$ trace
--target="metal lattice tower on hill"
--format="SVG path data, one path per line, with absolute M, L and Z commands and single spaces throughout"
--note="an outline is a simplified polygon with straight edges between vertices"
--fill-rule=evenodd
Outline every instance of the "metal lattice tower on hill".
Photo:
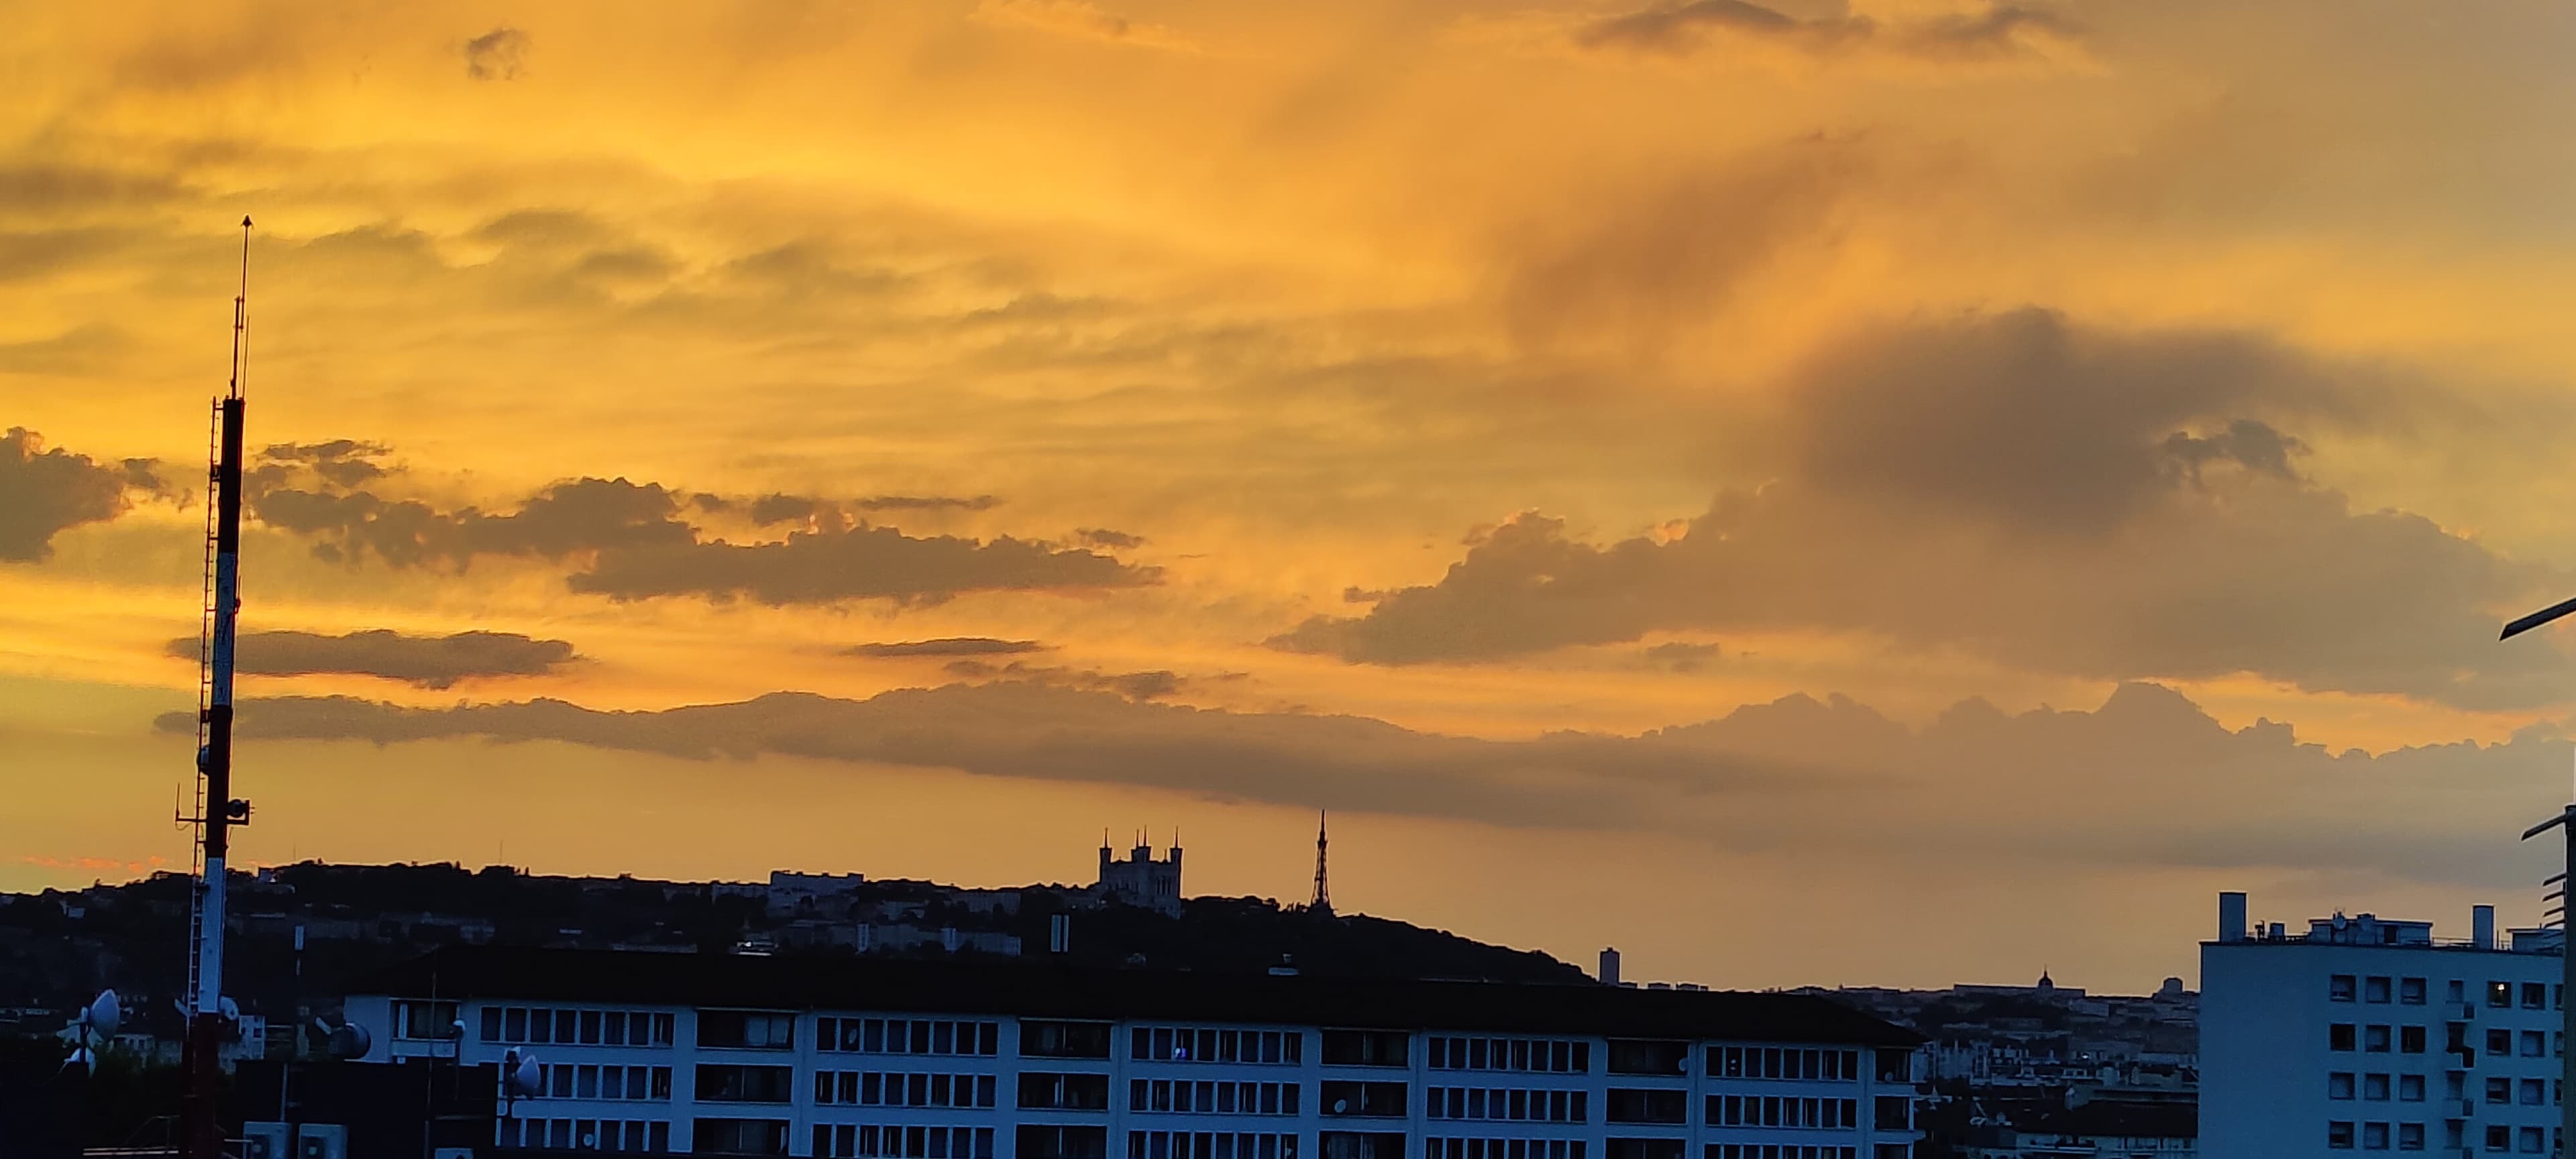
M 1325 813 L 1319 810 L 1319 821 L 1317 845 L 1317 856 L 1312 899 L 1309 906 L 1310 912 L 1326 916 L 1332 915 L 1333 911 L 1329 895 L 1327 876 L 1327 837 Z

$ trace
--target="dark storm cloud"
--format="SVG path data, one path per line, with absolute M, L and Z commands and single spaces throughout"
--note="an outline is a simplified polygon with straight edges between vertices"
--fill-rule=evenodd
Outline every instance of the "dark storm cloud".
M 1048 646 L 1038 641 L 1001 639 L 984 637 L 951 637 L 916 641 L 865 643 L 843 649 L 843 654 L 871 658 L 984 656 L 1034 653 L 1047 650 Z
M 2444 744 L 2382 753 L 2330 752 L 2269 721 L 2230 731 L 2175 691 L 2126 684 L 2095 710 L 2006 712 L 1967 700 L 1916 729 L 1842 697 L 1793 696 L 1696 724 L 1628 736 L 1561 733 L 1498 742 L 1417 732 L 1369 718 L 1199 709 L 1019 679 L 849 699 L 780 692 L 743 702 L 647 711 L 602 712 L 554 700 L 419 709 L 350 698 L 254 698 L 240 709 L 238 733 L 248 740 L 355 740 L 383 744 L 450 738 L 556 742 L 701 760 L 769 755 L 950 768 L 991 776 L 1143 786 L 1220 798 L 1453 819 L 1523 827 L 1663 833 L 1750 849 L 1794 844 L 1901 861 L 1974 849 L 2000 859 L 2046 863 L 2342 870 L 2444 881 L 2490 881 L 2513 868 L 2493 857 L 2497 818 L 2516 818 L 2570 757 L 2567 741 L 2528 732 L 2505 745 Z M 2048 804 L 2108 792 L 2125 797 L 2122 810 L 2067 811 Z M 193 714 L 172 713 L 158 721 L 164 731 L 192 732 Z
M 936 496 L 882 495 L 864 497 L 853 502 L 853 506 L 860 510 L 872 512 L 920 510 L 943 510 L 982 511 L 996 506 L 1000 500 L 988 494 L 966 497 Z
M 756 525 L 809 521 L 782 540 L 733 541 L 707 536 L 687 520 L 690 513 L 725 514 L 736 504 L 624 479 L 586 478 L 557 483 L 520 502 L 515 511 L 447 510 L 417 499 L 385 497 L 356 485 L 382 476 L 380 445 L 344 441 L 272 447 L 250 477 L 248 510 L 268 527 L 312 537 L 318 557 L 354 563 L 373 558 L 391 566 L 465 568 L 481 557 L 517 558 L 569 563 L 569 588 L 621 600 L 687 595 L 779 605 L 881 599 L 904 605 L 938 603 L 968 591 L 1105 589 L 1159 583 L 1158 569 L 1130 565 L 1088 549 L 1006 536 L 985 540 L 953 536 L 917 537 L 845 517 L 835 502 L 775 493 L 744 504 Z M 987 506 L 989 500 L 906 499 L 903 508 Z
M 1272 643 L 1376 664 L 1492 660 L 1565 646 L 1633 641 L 1655 630 L 1782 629 L 1861 632 L 1920 649 L 1960 648 L 2033 670 L 2100 679 L 2201 679 L 2247 672 L 2320 692 L 2393 693 L 2469 707 L 2526 707 L 2562 699 L 2569 668 L 2561 651 L 2493 647 L 2502 616 L 2567 581 L 2401 511 L 2362 511 L 2294 470 L 2299 444 L 2277 424 L 2355 422 L 2341 411 L 2363 387 L 2271 347 L 2221 335 L 2126 336 L 2085 332 L 2050 314 L 2032 311 L 1894 330 L 1841 345 L 1800 372 L 1776 438 L 1784 474 L 1757 492 L 1724 492 L 1682 535 L 1593 544 L 1569 537 L 1561 520 L 1524 512 L 1480 539 L 1438 583 L 1375 594 L 1363 617 L 1314 617 Z
M 475 678 L 546 675 L 578 659 L 570 642 L 503 632 L 471 631 L 441 636 L 414 636 L 380 628 L 335 636 L 297 631 L 244 632 L 237 643 L 237 672 L 250 676 L 341 674 L 374 676 L 432 689 L 445 689 Z M 188 636 L 170 641 L 168 653 L 192 661 L 199 657 L 200 639 Z
M 1708 47 L 1716 36 L 1730 36 L 1780 45 L 1822 57 L 1870 48 L 1926 60 L 1963 62 L 2011 58 L 2032 54 L 2035 41 L 2074 42 L 2079 34 L 2071 24 L 2049 12 L 2013 5 L 1996 4 L 1974 13 L 1956 13 L 1918 22 L 1884 24 L 1864 16 L 1843 15 L 1803 19 L 1745 0 L 1695 0 L 1659 5 L 1590 22 L 1575 28 L 1571 39 L 1582 48 L 1688 56 Z
M 502 26 L 466 41 L 462 49 L 468 77 L 480 81 L 514 80 L 520 77 L 531 43 L 529 37 L 518 28 Z
M 522 503 L 516 512 L 489 514 L 471 507 L 449 513 L 415 500 L 386 500 L 366 491 L 305 490 L 288 487 L 252 492 L 249 505 L 253 514 L 269 526 L 318 538 L 327 557 L 357 559 L 371 554 L 394 566 L 448 565 L 461 568 L 477 556 L 514 556 L 559 560 L 579 554 L 675 547 L 695 542 L 693 530 L 678 519 L 680 504 L 676 494 L 657 485 L 587 478 L 555 484 Z
M 276 464 L 300 466 L 311 470 L 326 483 L 339 488 L 354 488 L 388 473 L 379 461 L 391 452 L 384 444 L 345 439 L 312 444 L 273 443 L 259 451 L 260 465 Z
M 851 599 L 885 599 L 901 605 L 937 603 L 961 593 L 978 591 L 1107 589 L 1150 585 L 1159 581 L 1159 569 L 1132 566 L 1096 552 L 1004 536 L 988 541 L 951 536 L 913 538 L 891 527 L 856 527 L 791 532 L 785 540 L 745 544 L 697 540 L 602 552 L 589 570 L 569 577 L 573 590 L 629 600 L 676 595 L 697 595 L 720 599 L 745 598 L 768 605 L 826 603 Z
M 1113 673 L 1059 666 L 1037 666 L 1015 661 L 1000 666 L 981 660 L 965 659 L 952 661 L 942 667 L 949 674 L 973 681 L 1017 681 L 1090 691 L 1107 691 L 1136 702 L 1176 695 L 1189 682 L 1170 670 Z
M 1104 528 L 1082 528 L 1075 533 L 1079 541 L 1094 546 L 1113 550 L 1133 548 L 1144 544 L 1145 539 L 1141 536 Z
M 128 509 L 132 492 L 171 494 L 152 460 L 132 459 L 119 463 L 103 462 L 60 448 L 46 449 L 39 434 L 15 426 L 0 434 L 0 561 L 35 562 L 51 556 L 53 535 L 73 527 L 113 519 Z

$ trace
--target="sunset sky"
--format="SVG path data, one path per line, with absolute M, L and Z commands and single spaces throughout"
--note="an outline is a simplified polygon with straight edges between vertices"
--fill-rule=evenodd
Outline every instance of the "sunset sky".
M 2513 839 L 2569 795 L 2576 659 L 2563 630 L 2498 644 L 2503 619 L 2576 593 L 2576 137 L 2576 8 L 2565 4 L 1637 0 L 880 0 L 806 5 L 192 3 L 0 7 L 0 835 L 0 889 L 74 886 L 188 864 L 170 809 L 191 778 L 208 400 L 222 389 L 243 216 L 250 215 L 250 488 L 244 556 L 239 860 L 502 861 L 546 872 L 749 878 L 783 867 L 1000 885 L 1089 879 L 1099 833 L 1186 842 L 1190 892 L 1304 897 L 1316 809 L 1332 809 L 1335 902 L 1583 962 L 1615 943 L 1635 976 L 1739 986 L 2059 980 L 2111 991 L 2193 976 L 2219 888 L 2249 889 L 2261 920 L 2371 909 L 2463 929 L 2473 901 L 2528 924 L 2553 855 Z

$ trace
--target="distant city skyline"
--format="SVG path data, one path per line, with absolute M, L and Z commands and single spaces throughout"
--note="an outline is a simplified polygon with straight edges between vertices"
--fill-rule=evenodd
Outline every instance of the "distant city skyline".
M 2564 321 L 2576 8 L 2512 4 L 2469 20 L 2392 4 L 1903 0 L 1728 5 L 947 0 L 914 5 L 501 11 L 435 3 L 306 20 L 256 5 L 13 6 L 0 51 L 0 559 L 0 890 L 32 890 L 187 866 L 186 836 L 164 824 L 191 770 L 207 398 L 220 391 L 240 218 L 253 215 L 238 793 L 258 803 L 238 861 L 505 861 L 548 872 L 757 879 L 778 868 L 1003 884 L 1087 878 L 1097 828 L 1188 832 L 1191 893 L 1310 896 L 1316 810 L 1332 810 L 1332 902 L 1586 963 L 1617 944 L 1635 977 L 1733 986 L 2018 984 L 2038 975 L 2128 994 L 2192 973 L 2211 892 L 2244 888 L 2293 924 L 2359 897 L 2400 914 L 2491 904 L 2526 925 L 2555 858 L 2514 835 L 2566 799 L 2576 675 L 2563 624 L 2500 647 L 2497 627 L 2576 588 L 2576 524 L 2563 509 L 2576 343 Z

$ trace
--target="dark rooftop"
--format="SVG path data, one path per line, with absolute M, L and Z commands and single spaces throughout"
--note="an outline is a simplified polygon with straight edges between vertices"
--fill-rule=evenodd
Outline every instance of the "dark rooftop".
M 1909 1030 L 1817 997 L 1779 993 L 1632 989 L 1588 984 L 1555 985 L 1079 968 L 1044 960 L 948 960 L 645 953 L 464 945 L 448 947 L 360 980 L 354 994 L 774 1009 L 942 1013 L 1094 1020 L 1171 1020 L 1750 1042 L 1912 1047 L 1923 1040 Z

